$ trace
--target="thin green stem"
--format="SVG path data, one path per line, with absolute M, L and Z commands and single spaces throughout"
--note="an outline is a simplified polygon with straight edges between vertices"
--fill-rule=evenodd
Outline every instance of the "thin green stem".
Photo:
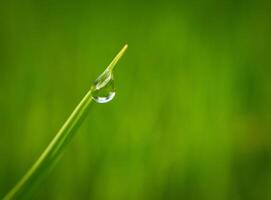
M 75 132 L 75 131 L 80 125 L 86 116 L 92 101 L 92 89 L 90 89 L 81 101 L 77 106 L 61 128 L 53 139 L 38 159 L 21 179 L 10 191 L 4 198 L 4 200 L 16 199 L 20 198 L 25 198 L 27 194 L 33 187 L 41 178 L 44 174 L 50 170 L 56 162 L 62 153 L 64 149 L 71 139 Z M 127 49 L 128 45 L 125 45 L 122 49 L 113 60 L 106 69 L 108 69 L 112 72 L 113 69 L 118 61 L 122 56 L 126 49 Z
M 44 173 L 57 159 L 62 151 L 62 150 L 68 143 L 76 129 L 81 123 L 86 116 L 89 107 L 92 101 L 91 90 L 89 90 L 82 100 L 77 106 L 64 124 L 50 143 L 38 159 L 17 184 L 11 190 L 4 198 L 4 200 L 12 199 L 23 196 L 25 192 L 29 190 L 32 184 L 32 183 L 36 182 L 39 177 L 39 175 Z
M 115 57 L 111 62 L 107 68 L 108 69 L 112 72 L 115 67 L 117 63 L 123 55 L 127 49 L 128 48 L 128 44 L 126 44 Z

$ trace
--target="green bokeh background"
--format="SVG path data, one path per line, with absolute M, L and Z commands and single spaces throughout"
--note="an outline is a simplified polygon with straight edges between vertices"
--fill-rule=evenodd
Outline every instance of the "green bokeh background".
M 63 1 L 5 0 L 0 2 L 0 190 L 0 198 L 10 189 L 34 162 L 53 137 L 67 117 L 89 88 L 93 80 L 101 73 L 124 44 L 129 43 L 129 49 L 116 68 L 115 79 L 117 94 L 114 100 L 107 104 L 93 104 L 88 116 L 55 168 L 35 191 L 33 199 L 71 200 L 76 199 L 115 200 L 175 199 L 196 200 L 251 200 L 262 200 L 271 199 L 271 49 L 271 5 L 269 1 L 222 0 L 174 1 Z

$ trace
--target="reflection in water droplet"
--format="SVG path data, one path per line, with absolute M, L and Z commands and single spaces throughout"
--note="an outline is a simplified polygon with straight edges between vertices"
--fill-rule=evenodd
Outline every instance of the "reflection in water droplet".
M 110 101 L 114 98 L 115 94 L 115 92 L 114 81 L 112 72 L 108 69 L 106 69 L 95 81 L 92 88 L 92 98 L 98 103 L 106 103 Z

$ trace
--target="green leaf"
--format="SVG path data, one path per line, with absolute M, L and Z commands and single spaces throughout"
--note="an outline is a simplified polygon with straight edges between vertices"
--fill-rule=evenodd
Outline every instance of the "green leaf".
M 37 160 L 21 179 L 10 191 L 4 198 L 4 200 L 13 199 L 24 198 L 28 195 L 29 191 L 33 190 L 34 185 L 41 179 L 41 177 L 50 171 L 58 159 L 69 142 L 73 137 L 77 129 L 85 118 L 86 117 L 93 99 L 92 95 L 93 89 L 95 86 L 95 81 L 94 84 L 91 88 L 86 94 L 71 114 L 55 136 L 41 155 Z M 113 60 L 106 69 L 112 71 L 118 61 L 122 56 L 126 50 L 128 46 L 126 44 Z

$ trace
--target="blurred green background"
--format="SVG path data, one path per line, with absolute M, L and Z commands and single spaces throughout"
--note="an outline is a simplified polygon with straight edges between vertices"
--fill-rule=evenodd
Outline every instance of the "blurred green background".
M 129 49 L 116 68 L 115 79 L 117 94 L 114 100 L 107 104 L 93 104 L 87 118 L 79 129 L 77 134 L 54 169 L 35 192 L 33 199 L 50 199 L 63 200 L 84 199 L 107 200 L 183 199 L 188 200 L 251 200 L 262 200 L 271 199 L 271 60 L 270 56 L 271 34 L 271 5 L 269 1 L 220 0 L 174 1 L 88 1 L 52 0 L 44 1 L 24 0 L 0 1 L 0 194 L 0 198 L 17 182 L 45 148 L 73 109 L 89 88 L 92 82 L 105 68 L 124 44 L 129 43 Z

